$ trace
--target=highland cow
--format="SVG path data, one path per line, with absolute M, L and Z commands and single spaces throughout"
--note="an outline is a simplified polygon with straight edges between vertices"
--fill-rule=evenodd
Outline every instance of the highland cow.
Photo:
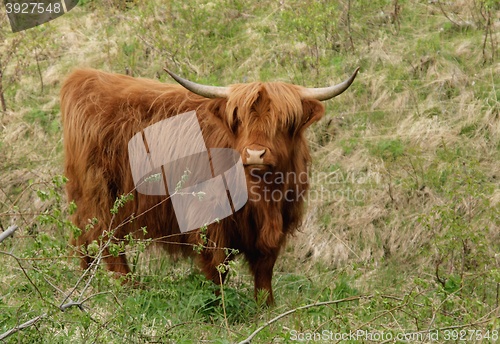
M 180 85 L 166 84 L 151 80 L 87 69 L 81 69 L 72 73 L 63 84 L 61 92 L 61 107 L 64 135 L 65 167 L 68 200 L 76 202 L 77 208 L 71 219 L 83 233 L 72 238 L 74 247 L 85 247 L 105 234 L 113 242 L 118 242 L 131 233 L 139 237 L 152 238 L 170 253 L 194 256 L 207 279 L 217 284 L 223 283 L 227 272 L 219 272 L 217 267 L 228 259 L 226 248 L 235 249 L 246 258 L 254 278 L 255 296 L 259 290 L 267 291 L 267 304 L 273 303 L 272 276 L 276 259 L 288 236 L 294 233 L 300 225 L 304 210 L 304 197 L 309 187 L 307 178 L 287 178 L 283 183 L 272 183 L 272 173 L 305 175 L 311 160 L 305 132 L 310 125 L 322 118 L 324 111 L 323 101 L 339 95 L 349 87 L 357 74 L 357 69 L 349 79 L 337 85 L 323 88 L 308 88 L 281 82 L 256 82 L 223 87 L 203 85 L 187 80 L 167 71 Z M 248 191 L 248 202 L 232 215 L 209 225 L 200 236 L 200 229 L 181 233 L 168 196 L 151 196 L 137 192 L 131 175 L 127 145 L 132 137 L 154 123 L 195 109 L 206 147 L 235 149 L 242 157 Z M 103 259 L 108 269 L 121 275 L 131 272 L 124 253 L 112 254 L 103 246 Z M 110 211 L 117 197 L 130 193 L 134 196 L 114 216 Z M 92 261 L 89 254 L 82 253 L 82 267 L 87 268 Z M 263 198 L 258 194 L 266 190 L 285 197 Z M 89 226 L 89 219 L 97 219 L 96 223 Z M 193 246 L 202 248 L 200 252 L 193 251 Z M 265 173 L 267 178 L 258 178 Z

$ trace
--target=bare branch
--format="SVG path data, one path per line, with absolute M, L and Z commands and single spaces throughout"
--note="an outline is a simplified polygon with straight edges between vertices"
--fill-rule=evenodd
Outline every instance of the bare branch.
M 4 340 L 5 339 L 13 334 L 18 332 L 19 331 L 29 327 L 35 324 L 47 316 L 47 312 L 43 314 L 33 318 L 28 321 L 13 328 L 7 331 L 0 335 L 0 341 Z
M 443 7 L 443 6 L 439 0 L 437 2 L 442 13 L 452 24 L 458 27 L 462 26 L 461 25 L 453 20 L 446 12 Z
M 265 323 L 257 329 L 249 336 L 237 344 L 250 344 L 254 337 L 261 331 L 273 323 L 287 316 L 300 310 L 316 307 L 328 305 L 339 304 L 341 303 L 354 301 L 362 299 L 371 299 L 374 295 L 368 295 L 364 296 L 357 296 L 349 297 L 342 299 L 322 302 L 318 302 L 313 304 L 310 304 L 296 308 L 290 310 L 286 312 L 279 315 Z
M 18 228 L 18 226 L 14 225 L 10 226 L 4 232 L 0 234 L 0 243 L 7 238 L 13 234 Z

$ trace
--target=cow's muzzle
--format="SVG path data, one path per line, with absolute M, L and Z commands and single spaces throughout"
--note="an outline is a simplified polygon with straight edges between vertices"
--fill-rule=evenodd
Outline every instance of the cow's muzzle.
M 265 156 L 267 150 L 264 148 L 265 149 L 256 150 L 248 148 L 246 148 L 246 165 L 254 165 L 258 164 L 259 165 L 264 164 L 264 154 Z
M 249 169 L 253 171 L 267 171 L 275 166 L 276 162 L 271 151 L 268 147 L 258 144 L 252 144 L 245 147 L 242 153 L 242 158 L 244 166 Z

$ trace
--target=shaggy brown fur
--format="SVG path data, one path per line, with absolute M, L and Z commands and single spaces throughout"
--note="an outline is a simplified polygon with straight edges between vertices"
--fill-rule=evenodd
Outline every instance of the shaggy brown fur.
M 147 227 L 146 237 L 153 238 L 173 254 L 195 255 L 206 278 L 219 284 L 224 282 L 215 268 L 226 259 L 224 248 L 238 249 L 246 258 L 254 275 L 255 293 L 262 288 L 268 292 L 268 303 L 274 302 L 271 284 L 273 267 L 287 236 L 293 233 L 300 224 L 303 212 L 303 198 L 308 188 L 307 178 L 283 178 L 278 182 L 272 182 L 278 174 L 304 176 L 311 159 L 304 133 L 305 129 L 323 116 L 324 108 L 320 101 L 300 98 L 300 87 L 284 83 L 256 83 L 232 85 L 228 99 L 207 99 L 194 94 L 180 86 L 93 70 L 77 70 L 68 77 L 61 89 L 61 109 L 64 129 L 65 173 L 69 180 L 67 186 L 68 199 L 76 202 L 77 208 L 72 220 L 84 232 L 72 240 L 72 244 L 78 247 L 84 246 L 99 238 L 106 230 L 115 228 L 114 240 L 122 240 L 127 233 L 140 233 L 140 227 Z M 197 256 L 191 247 L 202 242 L 198 230 L 181 234 L 170 201 L 162 202 L 167 197 L 142 195 L 135 191 L 130 169 L 127 145 L 134 134 L 161 120 L 195 109 L 201 126 L 206 146 L 210 148 L 233 148 L 240 152 L 245 164 L 246 149 L 267 149 L 264 159 L 265 166 L 244 166 L 250 198 L 247 204 L 233 215 L 209 226 L 207 231 L 208 247 Z M 130 271 L 124 254 L 115 257 L 105 252 L 104 259 L 109 270 L 125 275 Z M 132 191 L 135 199 L 127 203 L 113 220 L 110 211 L 116 198 Z M 91 218 L 98 218 L 97 225 L 84 230 Z M 91 261 L 91 257 L 83 256 L 82 267 L 86 268 Z M 271 192 L 281 197 L 269 199 Z M 134 214 L 134 222 L 127 221 Z M 267 179 L 261 178 L 267 172 Z

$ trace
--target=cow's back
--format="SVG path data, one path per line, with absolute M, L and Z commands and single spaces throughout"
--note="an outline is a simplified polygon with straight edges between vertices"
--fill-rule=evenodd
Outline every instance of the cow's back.
M 128 153 L 128 143 L 133 136 L 148 126 L 162 119 L 177 114 L 179 108 L 178 99 L 186 99 L 186 90 L 176 85 L 163 84 L 153 80 L 133 78 L 128 76 L 108 73 L 90 69 L 82 69 L 72 73 L 64 83 L 61 89 L 61 110 L 64 134 L 65 174 L 68 178 L 67 191 L 68 200 L 76 202 L 77 208 L 72 220 L 84 233 L 72 242 L 77 245 L 88 244 L 97 239 L 106 230 L 116 228 L 115 236 L 122 239 L 125 234 L 135 232 L 140 236 L 142 227 L 146 228 L 148 237 L 163 238 L 164 242 L 184 242 L 188 240 L 188 236 L 180 236 L 177 222 L 171 204 L 165 197 L 142 195 L 135 191 L 130 169 Z M 116 198 L 130 192 L 134 195 L 134 200 L 126 203 L 117 215 L 113 216 L 110 212 Z M 183 250 L 184 246 L 168 245 L 172 252 Z M 93 217 L 97 219 L 98 223 L 84 231 Z

